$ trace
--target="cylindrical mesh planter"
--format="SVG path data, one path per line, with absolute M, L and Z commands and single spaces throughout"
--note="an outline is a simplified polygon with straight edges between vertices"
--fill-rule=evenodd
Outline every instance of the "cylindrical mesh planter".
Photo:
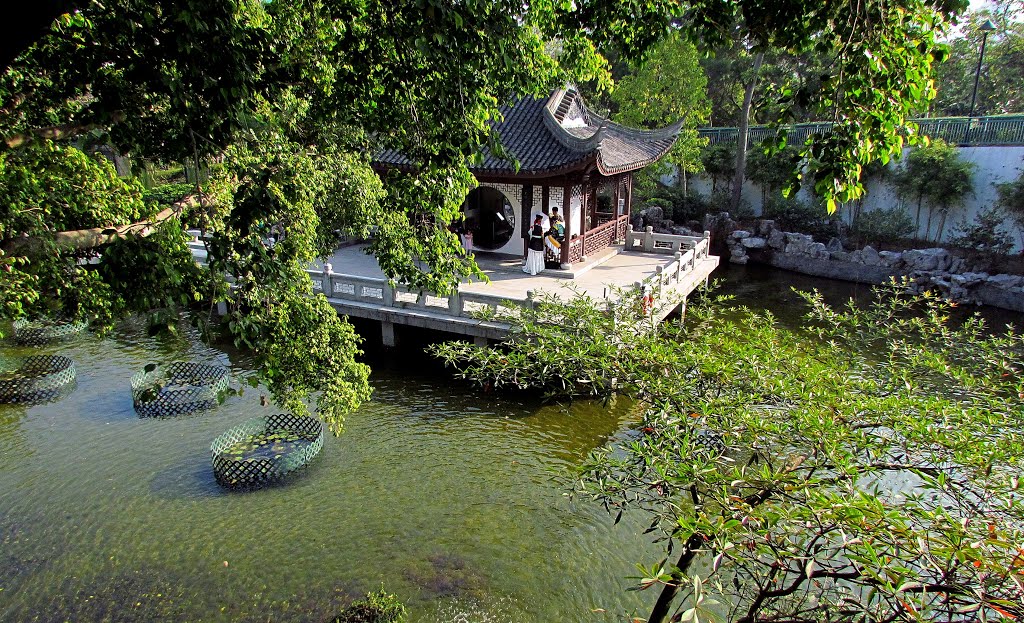
M 223 367 L 192 362 L 175 362 L 165 366 L 150 364 L 131 377 L 131 384 L 134 408 L 143 417 L 169 417 L 186 414 L 215 407 L 220 403 L 228 388 L 229 382 L 228 371 Z
M 76 378 L 76 370 L 72 359 L 62 356 L 36 355 L 17 360 L 0 371 L 0 403 L 10 403 L 31 404 L 55 400 L 73 389 Z
M 717 431 L 710 429 L 700 429 L 691 440 L 691 444 L 699 451 L 702 451 L 711 456 L 717 457 L 725 452 L 726 448 L 725 440 L 723 435 Z
M 277 414 L 269 416 L 253 418 L 227 431 L 215 439 L 211 445 L 213 468 L 217 480 L 221 485 L 231 488 L 256 488 L 279 481 L 308 464 L 321 451 L 324 440 L 324 424 L 313 417 Z
M 68 339 L 81 333 L 88 325 L 84 322 L 64 322 L 49 320 L 34 320 L 18 319 L 13 322 L 14 336 L 14 342 L 21 345 L 36 346 Z

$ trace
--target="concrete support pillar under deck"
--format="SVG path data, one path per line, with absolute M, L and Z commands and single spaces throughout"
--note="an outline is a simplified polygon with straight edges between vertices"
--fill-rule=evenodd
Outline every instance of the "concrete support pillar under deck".
M 478 336 L 474 336 L 474 346 L 481 348 L 487 348 L 489 344 L 487 337 Z
M 393 322 L 385 321 L 381 321 L 382 343 L 385 347 L 397 347 L 397 338 L 395 332 L 395 326 Z

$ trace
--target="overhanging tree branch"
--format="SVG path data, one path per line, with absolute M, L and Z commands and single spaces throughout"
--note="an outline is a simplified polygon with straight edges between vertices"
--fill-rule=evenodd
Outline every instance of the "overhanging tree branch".
M 60 140 L 72 138 L 79 135 L 117 123 L 123 120 L 123 113 L 115 112 L 107 122 L 101 123 L 70 124 L 50 126 L 41 128 L 32 129 L 26 132 L 9 136 L 3 139 L 7 149 L 15 149 L 21 147 L 37 140 Z
M 197 207 L 209 207 L 213 204 L 208 195 L 191 195 L 172 204 L 149 219 L 114 227 L 100 227 L 58 232 L 53 235 L 52 242 L 59 250 L 83 250 L 98 247 L 132 235 L 144 237 L 150 235 L 158 225 L 181 214 L 187 210 Z M 29 251 L 42 245 L 46 239 L 38 236 L 9 239 L 0 244 L 5 253 L 10 254 Z

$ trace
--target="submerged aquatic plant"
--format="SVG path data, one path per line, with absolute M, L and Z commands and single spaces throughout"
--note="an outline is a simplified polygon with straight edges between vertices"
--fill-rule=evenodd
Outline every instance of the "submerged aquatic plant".
M 335 618 L 333 623 L 402 623 L 406 620 L 407 612 L 406 608 L 395 595 L 389 594 L 382 587 L 379 591 L 369 593 L 365 599 L 354 602 Z

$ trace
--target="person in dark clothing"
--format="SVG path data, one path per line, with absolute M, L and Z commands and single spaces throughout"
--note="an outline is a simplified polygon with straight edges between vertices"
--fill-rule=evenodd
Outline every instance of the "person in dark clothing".
M 544 269 L 544 240 L 543 217 L 539 215 L 535 217 L 528 244 L 528 253 L 523 267 L 523 271 L 532 275 L 536 275 Z

